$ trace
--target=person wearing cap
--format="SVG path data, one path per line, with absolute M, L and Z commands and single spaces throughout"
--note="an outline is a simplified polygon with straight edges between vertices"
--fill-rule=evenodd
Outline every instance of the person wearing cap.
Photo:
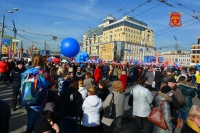
M 16 111 L 17 98 L 19 94 L 20 96 L 20 92 L 19 90 L 21 86 L 21 73 L 22 73 L 27 69 L 23 67 L 23 63 L 22 61 L 18 61 L 17 63 L 17 67 L 14 68 L 11 72 L 10 76 L 10 80 L 12 83 L 13 94 L 12 105 L 12 110 L 15 111 Z M 20 103 L 20 100 L 19 101 Z

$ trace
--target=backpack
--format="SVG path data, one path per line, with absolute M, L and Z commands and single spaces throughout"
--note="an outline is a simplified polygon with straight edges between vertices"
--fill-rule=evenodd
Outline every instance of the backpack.
M 50 84 L 50 82 L 45 79 L 45 73 L 39 68 L 32 68 L 27 70 L 23 73 L 21 75 L 22 79 L 21 80 L 21 89 L 20 87 L 21 95 L 21 104 L 23 107 L 32 106 L 35 108 L 41 108 L 45 106 L 46 104 L 48 91 L 47 89 Z
M 103 117 L 113 119 L 116 117 L 116 111 L 114 101 L 114 94 L 112 91 L 112 98 L 110 102 L 110 105 L 105 108 L 104 111 Z

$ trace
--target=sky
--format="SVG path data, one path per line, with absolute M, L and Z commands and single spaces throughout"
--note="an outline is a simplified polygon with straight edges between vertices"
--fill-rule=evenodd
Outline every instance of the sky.
M 12 36 L 15 34 L 11 30 L 13 29 L 13 25 L 12 21 L 14 20 L 18 35 L 17 34 L 17 39 L 22 40 L 23 46 L 26 50 L 33 42 L 35 47 L 44 48 L 45 40 L 47 44 L 47 49 L 55 50 L 55 51 L 59 50 L 59 43 L 65 38 L 71 37 L 74 38 L 80 42 L 82 42 L 82 35 L 86 32 L 88 27 L 94 28 L 101 24 L 104 18 L 105 18 L 110 14 L 114 16 L 117 20 L 122 18 L 124 14 L 133 17 L 138 20 L 145 22 L 154 32 L 154 44 L 157 49 L 161 51 L 175 50 L 175 44 L 178 43 L 180 51 L 190 51 L 191 45 L 197 43 L 196 37 L 200 35 L 200 19 L 198 20 L 192 17 L 196 15 L 200 18 L 200 7 L 200 0 L 166 0 L 167 4 L 159 2 L 160 0 L 143 0 L 55 0 L 0 0 L 0 15 L 5 14 L 5 34 Z M 180 27 L 169 27 L 170 16 L 168 12 L 182 12 L 181 18 L 182 26 Z M 19 10 L 14 12 L 13 14 L 5 12 L 14 8 L 19 8 Z M 58 37 L 56 41 L 52 40 L 52 36 Z M 174 35 L 178 39 L 174 40 Z M 196 14 L 192 11 L 196 11 Z

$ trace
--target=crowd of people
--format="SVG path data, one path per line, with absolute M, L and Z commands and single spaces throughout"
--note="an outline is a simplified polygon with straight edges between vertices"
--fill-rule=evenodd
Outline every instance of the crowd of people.
M 12 105 L 12 111 L 16 111 L 16 110 L 24 107 L 27 112 L 27 124 L 26 133 L 41 133 L 45 132 L 66 133 L 140 133 L 175 133 L 176 128 L 182 128 L 181 133 L 196 133 L 200 133 L 200 106 L 193 104 L 192 100 L 195 96 L 200 97 L 200 77 L 199 70 L 193 67 L 172 67 L 170 68 L 163 65 L 157 66 L 156 65 L 148 66 L 127 64 L 103 63 L 90 63 L 80 64 L 72 62 L 62 63 L 55 63 L 46 61 L 42 56 L 37 54 L 33 56 L 32 61 L 22 60 L 15 61 L 11 59 L 0 61 L 0 80 L 1 84 L 12 83 L 13 94 Z M 31 75 L 37 77 L 42 74 L 45 81 L 40 87 L 44 93 L 38 96 L 42 99 L 39 104 L 25 105 L 22 97 L 26 91 L 22 91 L 26 81 L 22 79 L 22 74 L 32 74 L 29 72 L 37 69 L 38 73 Z M 148 121 L 148 117 L 153 107 L 159 106 L 162 101 L 163 103 L 162 107 L 165 122 L 166 122 L 168 128 L 165 130 L 155 125 Z M 125 94 L 133 97 L 131 105 L 132 107 L 132 115 L 128 116 L 124 113 L 125 99 Z M 111 105 L 112 99 L 114 104 L 112 116 L 109 118 L 105 116 L 105 110 Z M 131 87 L 130 94 L 126 87 Z M 16 108 L 18 104 L 20 108 Z

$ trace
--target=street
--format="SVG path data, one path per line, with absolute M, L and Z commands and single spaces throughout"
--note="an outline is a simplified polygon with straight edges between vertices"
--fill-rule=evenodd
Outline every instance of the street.
M 12 114 L 10 120 L 10 130 L 9 128 L 10 133 L 21 133 L 25 131 L 26 127 L 26 113 L 25 109 L 21 108 L 23 109 L 16 109 L 18 110 L 14 112 L 12 110 L 11 112 Z M 0 84 L 0 99 L 1 99 L 9 103 L 10 107 L 11 106 L 12 100 L 12 91 L 11 84 Z M 125 114 L 130 115 L 131 115 L 132 111 L 132 110 L 133 109 L 128 106 L 128 102 L 129 94 L 131 87 L 129 87 L 128 89 L 127 87 L 126 94 L 125 93 L 126 97 L 124 108 Z M 193 100 L 194 104 L 198 104 L 199 106 L 199 100 L 196 96 Z M 178 133 L 181 131 L 178 129 L 176 129 L 176 133 Z M 109 88 L 110 90 L 111 88 L 111 84 Z M 18 106 L 16 107 L 18 108 Z

